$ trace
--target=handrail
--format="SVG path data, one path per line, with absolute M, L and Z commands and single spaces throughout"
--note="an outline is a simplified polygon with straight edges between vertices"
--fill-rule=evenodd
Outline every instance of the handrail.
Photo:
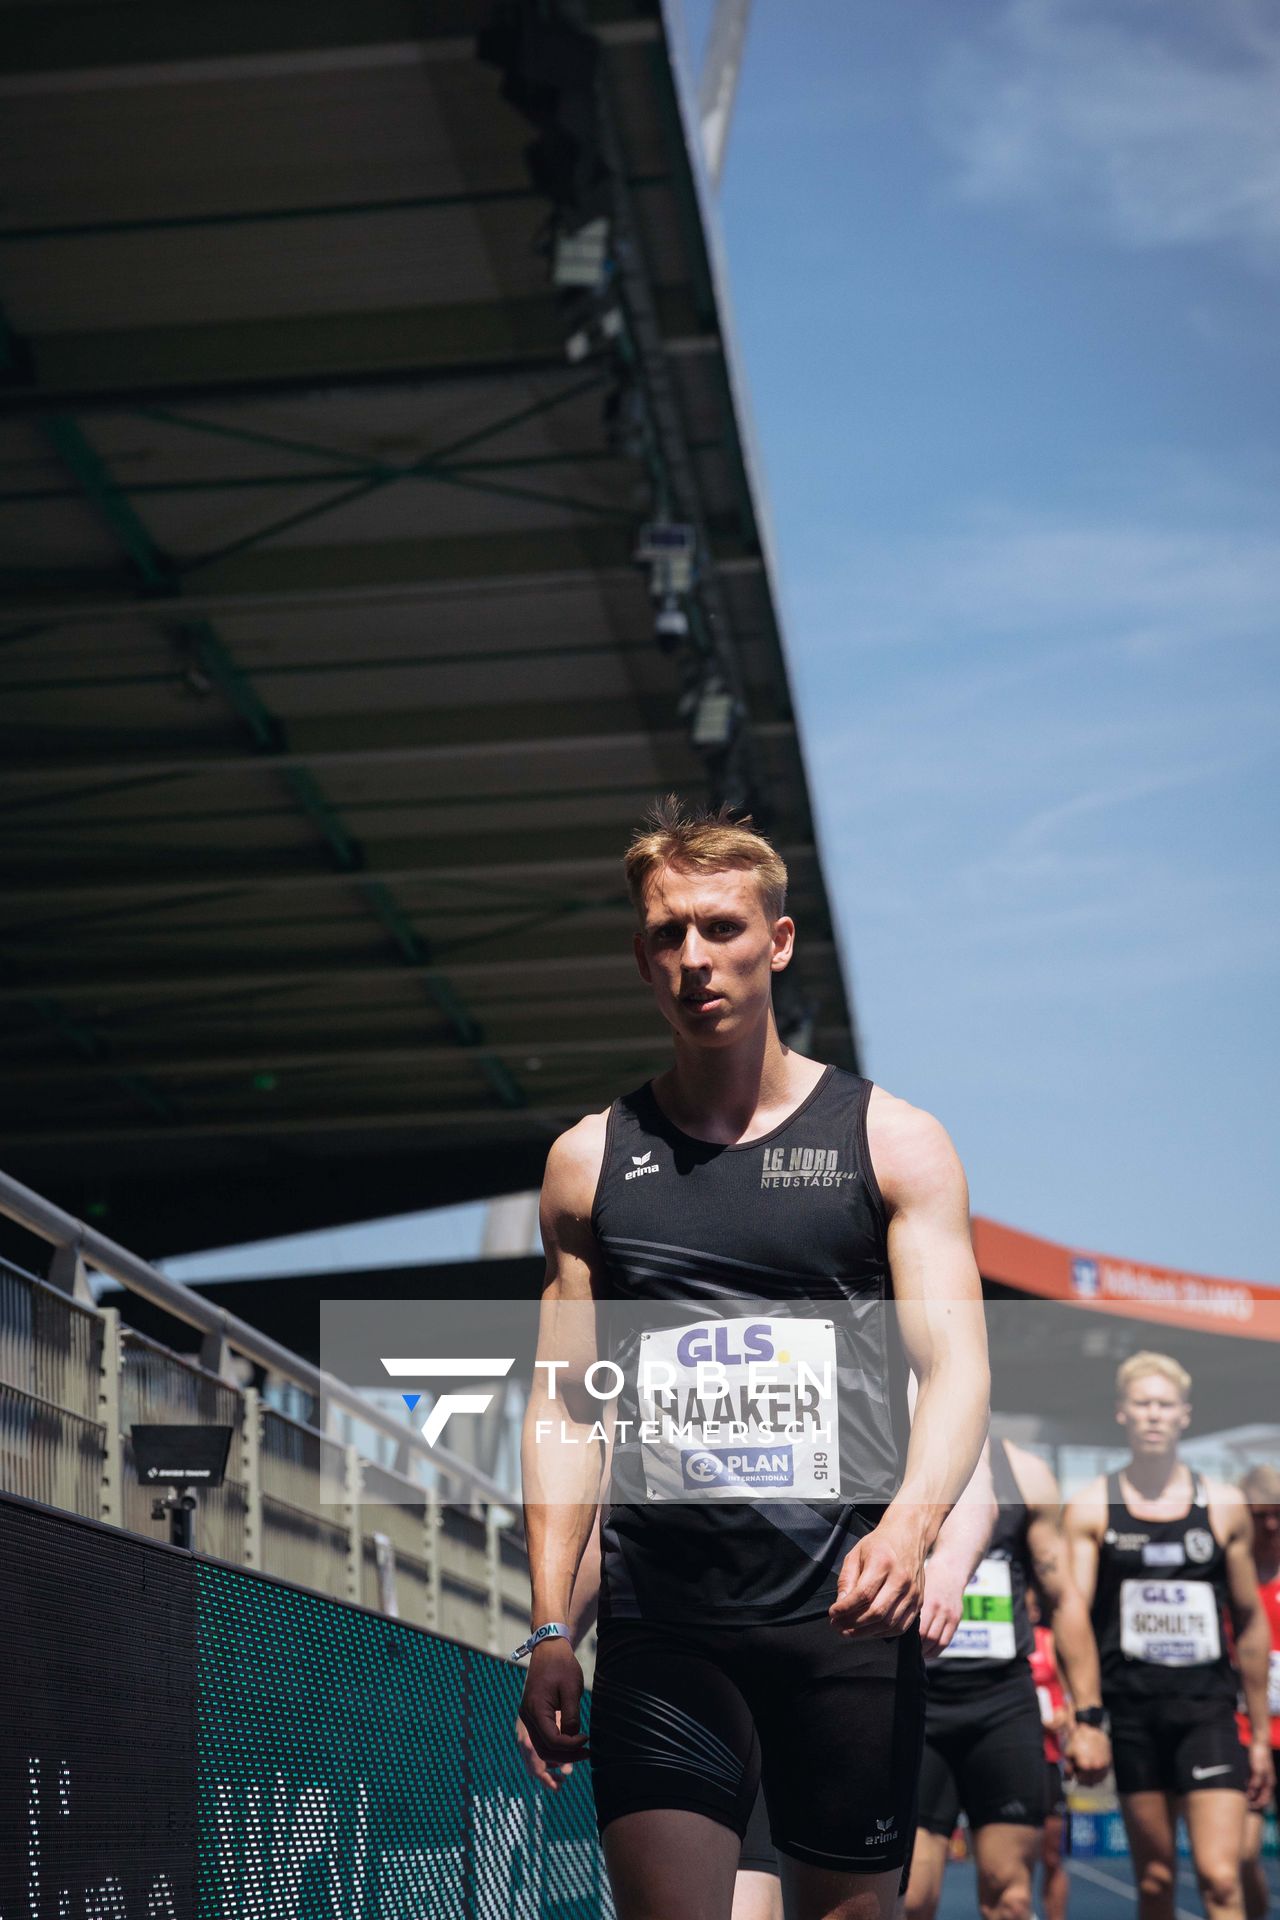
M 513 1497 L 479 1469 L 439 1445 L 428 1449 L 416 1436 L 347 1385 L 181 1283 L 174 1280 L 114 1241 L 0 1170 L 0 1212 L 52 1246 L 75 1252 L 89 1265 L 120 1282 L 124 1287 L 202 1332 L 223 1339 L 232 1350 L 299 1385 L 318 1400 L 336 1403 L 371 1427 L 405 1445 L 457 1481 L 471 1494 L 511 1508 Z

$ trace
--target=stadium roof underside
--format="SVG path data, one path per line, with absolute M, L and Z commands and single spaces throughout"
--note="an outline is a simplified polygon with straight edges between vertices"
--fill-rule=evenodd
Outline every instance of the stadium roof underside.
M 0 819 L 4 836 L 0 1008 L 6 1095 L 0 1153 L 17 1176 L 146 1253 L 232 1241 L 528 1186 L 557 1127 L 654 1070 L 664 1037 L 633 976 L 618 853 L 637 814 L 663 789 L 753 808 L 789 859 L 803 951 L 778 1008 L 784 1029 L 825 1057 L 856 1065 L 853 1031 L 820 863 L 704 207 L 662 10 L 641 0 L 597 0 L 537 33 L 554 9 L 476 0 L 271 0 L 197 7 L 69 2 L 4 7 L 0 165 L 0 569 Z M 636 564 L 641 528 L 692 527 L 697 578 L 682 585 L 677 552 Z

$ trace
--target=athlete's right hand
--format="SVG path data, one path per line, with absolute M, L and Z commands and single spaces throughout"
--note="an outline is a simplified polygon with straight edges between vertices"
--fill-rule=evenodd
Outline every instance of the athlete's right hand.
M 905 1632 L 919 1618 L 924 1590 L 924 1544 L 912 1528 L 901 1532 L 888 1517 L 858 1542 L 842 1563 L 837 1596 L 828 1613 L 832 1624 L 846 1636 L 864 1638 L 892 1637 Z
M 1253 1739 L 1248 1749 L 1249 1771 L 1246 1798 L 1247 1808 L 1253 1812 L 1265 1812 L 1275 1788 L 1275 1774 L 1271 1748 L 1269 1739 Z
M 580 1706 L 584 1683 L 581 1667 L 567 1640 L 553 1637 L 541 1643 L 531 1656 L 519 1713 L 537 1757 L 554 1766 L 589 1757 L 586 1736 L 580 1730 Z
M 518 1751 L 530 1778 L 546 1790 L 556 1792 L 572 1774 L 573 1762 L 567 1762 L 557 1766 L 550 1766 L 538 1755 L 523 1721 L 517 1716 L 515 1724 L 515 1738 Z

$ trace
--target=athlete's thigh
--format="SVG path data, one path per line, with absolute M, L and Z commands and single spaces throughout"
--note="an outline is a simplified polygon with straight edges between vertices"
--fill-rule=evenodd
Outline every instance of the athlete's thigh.
M 783 1920 L 783 1904 L 779 1875 L 774 1872 L 739 1867 L 734 1883 L 731 1920 Z
M 854 1874 L 824 1868 L 783 1855 L 780 1861 L 784 1910 L 788 1920 L 892 1920 L 898 1898 L 900 1871 Z
M 611 1622 L 600 1629 L 590 1717 L 591 1769 L 598 1825 L 602 1833 L 622 1818 L 652 1811 L 677 1810 L 701 1815 L 731 1830 L 738 1843 L 746 1830 L 759 1779 L 759 1747 L 749 1708 L 737 1684 L 716 1657 L 716 1635 L 628 1622 Z
M 863 1643 L 842 1637 L 825 1617 L 748 1630 L 739 1636 L 740 1665 L 736 1669 L 759 1733 L 762 1778 L 774 1841 L 781 1855 L 833 1872 L 879 1876 L 880 1869 L 902 1870 L 913 1830 L 923 1725 L 923 1675 L 917 1633 Z
M 1120 1808 L 1136 1876 L 1140 1877 L 1145 1865 L 1160 1862 L 1172 1869 L 1175 1865 L 1176 1809 L 1173 1795 L 1160 1790 L 1144 1790 L 1119 1794 Z
M 988 1823 L 973 1831 L 973 1852 L 978 1875 L 980 1905 L 994 1907 L 1003 1894 L 1016 1887 L 1030 1888 L 1036 1861 L 1042 1847 L 1043 1829 L 1039 1825 Z
M 649 1920 L 658 1913 L 666 1920 L 731 1920 L 738 1855 L 738 1838 L 731 1828 L 704 1815 L 674 1808 L 634 1811 L 610 1819 L 601 1836 L 617 1920 Z
M 933 1920 L 940 1902 L 949 1848 L 950 1828 L 946 1833 L 930 1830 L 921 1825 L 917 1830 L 906 1895 L 906 1920 Z
M 1264 1831 L 1264 1817 L 1261 1812 L 1249 1810 L 1246 1814 L 1242 1847 L 1242 1859 L 1245 1863 L 1260 1860 Z
M 1198 1873 L 1212 1878 L 1219 1874 L 1228 1876 L 1238 1865 L 1243 1855 L 1246 1800 L 1241 1792 L 1228 1789 L 1209 1789 L 1188 1794 L 1180 1803 L 1180 1809 L 1186 1821 L 1192 1859 Z

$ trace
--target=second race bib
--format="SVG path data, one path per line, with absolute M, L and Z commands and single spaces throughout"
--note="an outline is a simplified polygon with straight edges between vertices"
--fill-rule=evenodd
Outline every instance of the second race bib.
M 1201 1581 L 1126 1579 L 1120 1584 L 1121 1650 L 1127 1657 L 1158 1666 L 1175 1667 L 1212 1664 L 1221 1656 L 1221 1639 L 1218 1603 L 1211 1583 Z
M 1013 1660 L 1016 1650 L 1010 1565 L 1008 1561 L 991 1558 L 982 1561 L 964 1590 L 962 1618 L 950 1643 L 939 1658 Z
M 648 1500 L 830 1500 L 839 1497 L 839 1441 L 835 1328 L 831 1321 L 760 1316 L 650 1331 L 641 1335 L 638 1386 L 641 1451 Z

